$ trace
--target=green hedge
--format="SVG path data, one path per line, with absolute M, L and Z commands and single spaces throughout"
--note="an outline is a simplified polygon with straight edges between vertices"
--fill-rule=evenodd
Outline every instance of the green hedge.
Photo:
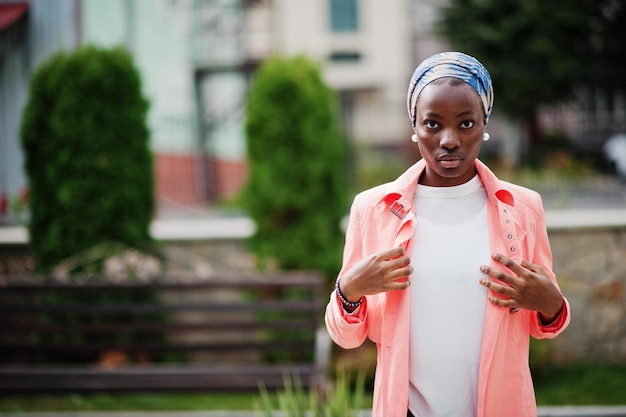
M 21 129 L 21 136 L 30 191 L 30 243 L 36 259 L 38 271 L 45 272 L 66 258 L 83 252 L 105 242 L 120 242 L 133 248 L 151 243 L 149 227 L 154 211 L 152 156 L 149 150 L 149 132 L 146 125 L 146 117 L 149 104 L 142 95 L 140 76 L 128 52 L 121 48 L 107 49 L 87 46 L 70 53 L 64 52 L 54 55 L 39 66 L 32 77 L 27 105 L 24 112 Z
M 246 128 L 250 173 L 249 181 L 243 193 L 242 204 L 257 225 L 256 233 L 250 240 L 251 247 L 262 263 L 272 259 L 280 269 L 312 269 L 322 271 L 328 276 L 336 277 L 340 264 L 343 234 L 340 228 L 341 217 L 346 214 L 344 170 L 345 143 L 338 131 L 336 100 L 332 92 L 322 81 L 318 67 L 303 56 L 289 58 L 277 57 L 266 61 L 256 74 L 248 99 Z

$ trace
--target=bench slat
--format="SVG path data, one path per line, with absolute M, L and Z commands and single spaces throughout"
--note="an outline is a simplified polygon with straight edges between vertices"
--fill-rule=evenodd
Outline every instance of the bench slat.
M 204 351 L 208 352 L 251 351 L 289 349 L 300 351 L 311 347 L 311 341 L 259 341 L 255 339 L 249 338 L 248 339 L 229 342 L 199 343 L 189 344 L 117 344 L 113 345 L 109 344 L 83 344 L 77 345 L 65 344 L 60 346 L 48 345 L 35 345 L 19 343 L 4 342 L 0 348 L 0 353 L 4 354 L 7 352 L 20 352 L 21 354 L 44 353 L 56 353 L 69 355 L 73 353 L 81 353 L 100 352 L 108 350 L 113 350 L 125 352 L 150 352 L 155 353 Z
M 132 391 L 155 390 L 228 390 L 234 388 L 241 390 L 257 390 L 261 383 L 268 389 L 282 389 L 286 377 L 293 375 L 300 379 L 304 387 L 309 386 L 314 370 L 311 364 L 291 364 L 276 366 L 252 365 L 247 367 L 218 365 L 174 366 L 163 366 L 158 368 L 142 366 L 123 367 L 110 370 L 88 369 L 77 367 L 22 368 L 18 367 L 4 369 L 0 367 L 0 392 L 47 391 L 90 391 L 113 390 Z
M 35 314 L 68 314 L 72 315 L 93 314 L 151 314 L 186 311 L 190 312 L 197 311 L 209 312 L 252 311 L 259 312 L 274 311 L 311 312 L 317 306 L 314 301 L 302 300 L 304 301 L 286 301 L 258 302 L 252 301 L 244 303 L 201 303 L 179 305 L 175 304 L 163 304 L 159 305 L 151 304 L 119 304 L 85 305 L 79 304 L 57 305 L 27 305 L 12 303 L 7 303 L 0 306 L 0 314 L 14 314 L 18 313 Z
M 10 392 L 73 391 L 188 390 L 258 390 L 259 381 L 269 388 L 282 388 L 286 374 L 295 372 L 302 377 L 303 387 L 324 378 L 329 348 L 319 335 L 325 295 L 324 279 L 316 273 L 289 272 L 243 276 L 223 276 L 208 280 L 188 276 L 173 281 L 160 277 L 153 281 L 114 284 L 77 277 L 78 282 L 60 283 L 37 277 L 0 277 L 0 394 Z M 91 301 L 107 293 L 108 300 L 120 300 L 120 304 Z M 53 303 L 47 294 L 55 294 Z
M 91 324 L 52 324 L 48 325 L 35 323 L 24 326 L 11 324 L 5 325 L 0 320 L 0 326 L 4 326 L 1 333 L 6 334 L 26 335 L 35 334 L 39 335 L 80 333 L 93 334 L 122 333 L 147 334 L 163 333 L 174 334 L 204 332 L 217 330 L 225 332 L 245 330 L 250 331 L 272 330 L 315 329 L 318 323 L 314 318 L 308 319 L 297 319 L 286 321 L 252 321 L 247 318 L 235 320 L 225 322 L 211 322 L 192 324 L 186 322 L 164 323 L 113 323 Z

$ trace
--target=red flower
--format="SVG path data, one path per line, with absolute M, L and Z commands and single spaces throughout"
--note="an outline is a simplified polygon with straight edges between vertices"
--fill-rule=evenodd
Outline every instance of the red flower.
M 5 215 L 8 213 L 9 201 L 8 192 L 5 190 L 3 190 L 1 195 L 0 196 L 0 215 Z

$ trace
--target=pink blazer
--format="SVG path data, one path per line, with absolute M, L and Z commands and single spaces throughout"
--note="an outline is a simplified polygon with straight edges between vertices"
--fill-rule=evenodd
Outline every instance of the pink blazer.
M 536 338 L 554 338 L 566 328 L 570 320 L 570 308 L 566 299 L 563 311 L 553 324 L 542 326 L 537 312 L 522 310 L 512 315 L 507 308 L 502 308 L 487 302 L 480 367 L 477 417 L 528 417 L 537 415 L 534 391 L 528 364 L 530 334 Z M 348 349 L 360 346 L 368 336 L 377 346 L 377 364 L 374 389 L 373 417 L 403 417 L 407 416 L 409 375 L 409 291 L 396 291 L 368 296 L 355 315 L 347 315 L 333 292 L 325 314 L 326 325 L 333 340 L 342 347 Z M 410 253 L 412 236 L 417 225 L 413 204 L 413 197 L 417 182 L 426 164 L 421 159 L 396 180 L 365 191 L 356 197 L 351 208 L 345 243 L 343 265 L 340 276 L 366 255 L 401 245 Z M 488 194 L 488 219 L 491 251 L 504 254 L 518 262 L 524 259 L 544 267 L 556 283 L 556 279 L 552 269 L 552 258 L 540 196 L 534 191 L 501 181 L 478 159 L 475 166 Z M 493 267 L 503 269 L 500 264 Z

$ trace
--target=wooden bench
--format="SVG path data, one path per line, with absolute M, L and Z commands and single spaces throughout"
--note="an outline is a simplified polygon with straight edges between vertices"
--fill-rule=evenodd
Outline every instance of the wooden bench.
M 291 272 L 245 276 L 222 276 L 203 279 L 191 277 L 172 279 L 156 279 L 149 282 L 113 284 L 86 279 L 73 283 L 42 282 L 41 278 L 0 279 L 0 393 L 77 391 L 210 390 L 217 391 L 258 390 L 260 382 L 269 389 L 282 388 L 286 376 L 292 375 L 300 379 L 305 387 L 321 384 L 326 374 L 331 343 L 322 323 L 323 307 L 327 296 L 323 278 L 317 274 Z

